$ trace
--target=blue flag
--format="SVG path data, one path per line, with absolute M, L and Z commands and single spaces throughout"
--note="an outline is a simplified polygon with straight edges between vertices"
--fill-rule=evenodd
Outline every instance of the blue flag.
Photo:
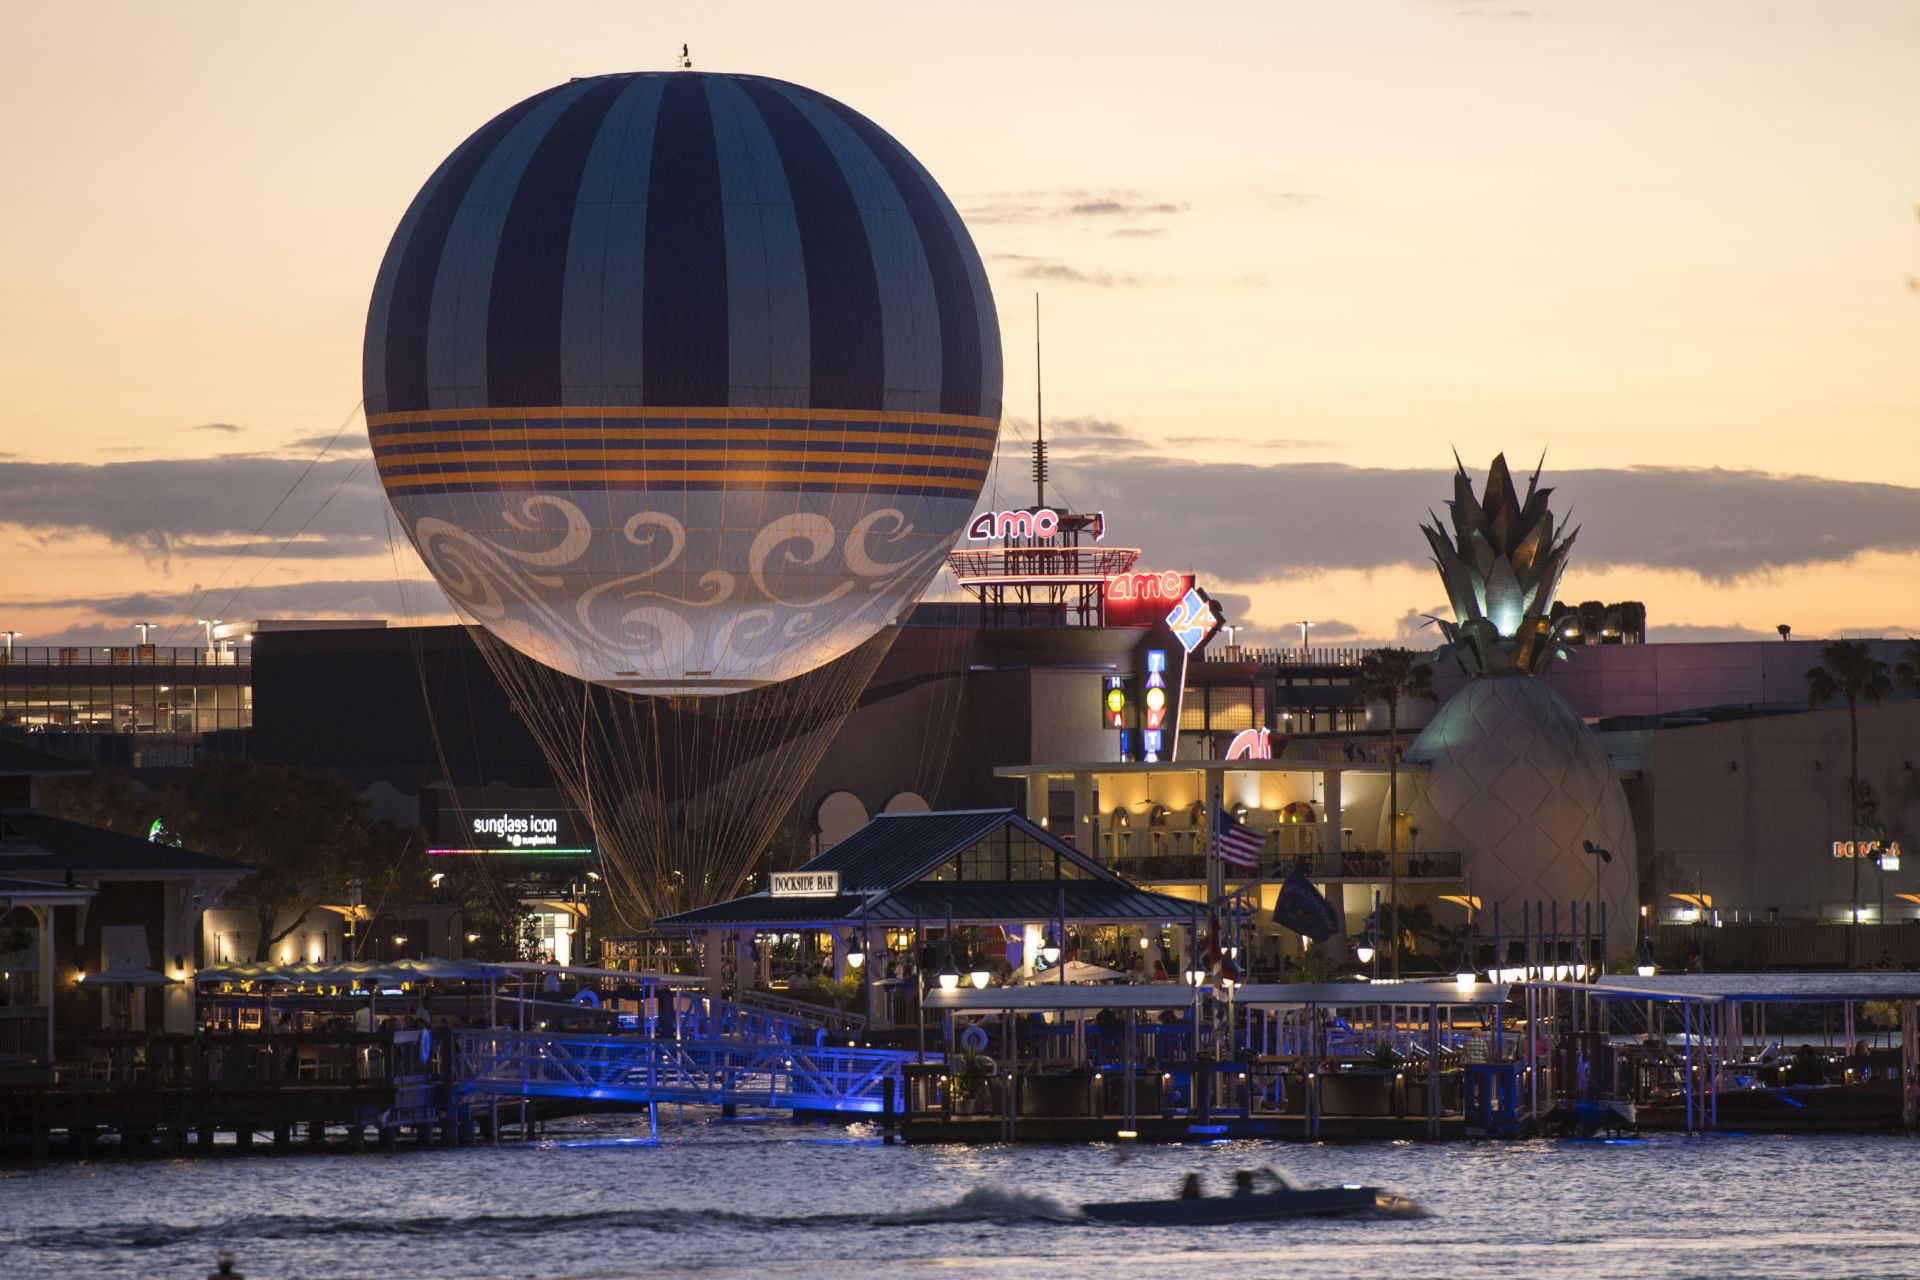
M 1302 870 L 1296 869 L 1287 878 L 1280 889 L 1273 911 L 1274 923 L 1317 942 L 1323 942 L 1341 930 L 1340 916 Z

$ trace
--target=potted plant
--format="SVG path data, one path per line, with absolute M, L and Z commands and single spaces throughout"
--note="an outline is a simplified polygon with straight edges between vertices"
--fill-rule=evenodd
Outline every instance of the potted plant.
M 969 1047 L 964 1049 L 955 1062 L 951 1075 L 954 1114 L 973 1115 L 981 1099 L 987 1095 L 989 1082 L 996 1069 L 996 1064 L 993 1059 Z

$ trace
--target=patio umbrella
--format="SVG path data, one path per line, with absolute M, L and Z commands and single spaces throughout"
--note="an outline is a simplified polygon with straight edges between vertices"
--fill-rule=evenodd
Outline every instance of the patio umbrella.
M 1122 971 L 1086 962 L 1074 960 L 1065 964 L 1065 980 L 1070 983 L 1092 983 L 1124 980 L 1129 976 Z M 1040 982 L 1058 983 L 1060 979 L 1054 970 L 1049 969 L 1022 980 L 1028 984 Z

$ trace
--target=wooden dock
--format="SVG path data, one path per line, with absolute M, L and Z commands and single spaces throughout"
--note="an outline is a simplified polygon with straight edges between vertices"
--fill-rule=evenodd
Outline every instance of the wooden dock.
M 371 1032 L 203 1032 L 197 1035 L 118 1035 L 79 1040 L 59 1070 L 13 1081 L 0 1090 L 0 1154 L 81 1153 L 103 1148 L 172 1154 L 211 1153 L 224 1133 L 243 1151 L 262 1139 L 279 1149 L 307 1146 L 390 1147 L 401 1141 L 458 1142 L 471 1135 L 468 1117 L 452 1103 L 447 1050 L 426 1030 Z

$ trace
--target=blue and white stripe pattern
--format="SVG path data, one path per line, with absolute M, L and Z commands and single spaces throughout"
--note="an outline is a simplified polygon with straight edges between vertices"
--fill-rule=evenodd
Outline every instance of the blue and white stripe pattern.
M 524 653 L 586 679 L 644 693 L 718 694 L 792 677 L 845 652 L 912 607 L 971 511 L 993 462 L 1002 384 L 997 318 L 981 260 L 954 207 L 920 164 L 882 129 L 844 105 L 799 86 L 753 76 L 668 71 L 573 80 L 514 105 L 471 135 L 432 175 L 402 219 L 375 280 L 364 349 L 365 408 L 376 462 L 393 507 L 436 578 L 462 610 Z
M 368 419 L 438 410 L 568 406 L 802 408 L 930 413 L 998 422 L 1001 374 L 996 314 L 978 255 L 952 204 L 917 161 L 884 131 L 848 107 L 802 87 L 759 77 L 670 71 L 602 76 L 554 87 L 507 110 L 476 132 L 442 164 L 405 214 L 377 277 L 366 335 L 364 367 Z

